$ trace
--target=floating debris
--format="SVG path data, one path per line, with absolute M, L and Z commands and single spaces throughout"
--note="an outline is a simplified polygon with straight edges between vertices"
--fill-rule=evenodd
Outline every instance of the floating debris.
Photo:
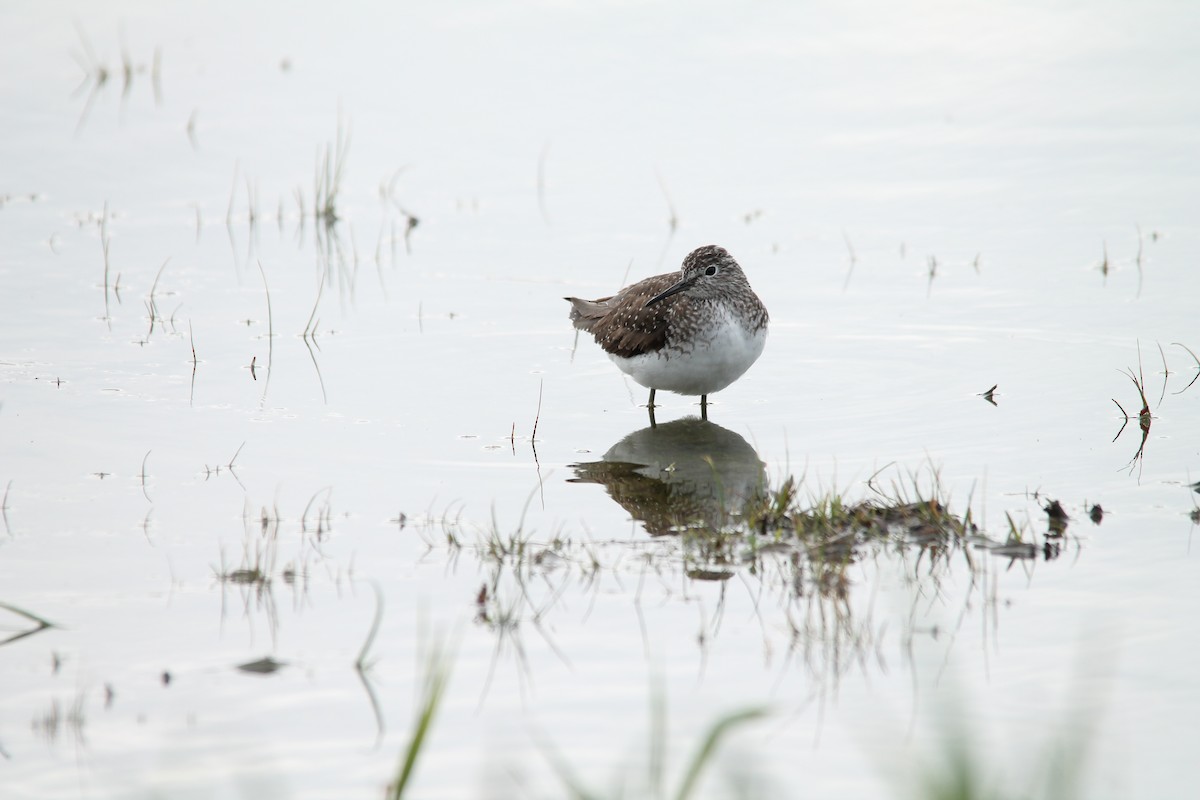
M 1059 501 L 1053 499 L 1044 509 L 1048 516 L 1049 522 L 1050 535 L 1061 536 L 1065 531 L 1070 518 L 1063 508 Z
M 271 674 L 281 669 L 288 664 L 285 662 L 278 661 L 270 657 L 266 657 L 261 659 L 237 665 L 237 670 L 245 672 L 259 674 Z
M 1012 558 L 1031 559 L 1036 557 L 1038 550 L 1035 544 L 1015 541 L 1002 544 L 994 544 L 987 547 L 989 551 L 997 555 L 1008 556 Z

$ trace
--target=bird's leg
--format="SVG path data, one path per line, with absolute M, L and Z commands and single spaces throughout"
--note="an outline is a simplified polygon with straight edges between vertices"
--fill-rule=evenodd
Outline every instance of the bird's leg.
M 701 395 L 701 418 L 706 421 L 708 420 L 707 413 L 707 395 Z
M 655 406 L 655 401 L 656 389 L 652 388 L 651 387 L 649 397 L 648 406 L 652 411 Z
M 655 418 L 654 405 L 648 406 L 648 411 L 650 423 L 651 428 L 656 428 L 657 424 Z

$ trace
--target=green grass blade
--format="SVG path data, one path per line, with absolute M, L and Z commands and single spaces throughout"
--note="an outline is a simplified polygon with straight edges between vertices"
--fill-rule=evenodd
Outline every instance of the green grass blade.
M 450 677 L 451 668 L 450 661 L 440 646 L 435 646 L 427 661 L 419 713 L 415 722 L 412 738 L 404 753 L 404 757 L 397 776 L 388 793 L 389 800 L 398 800 L 402 797 L 415 768 L 420 753 L 427 740 L 435 717 Z
M 707 735 L 689 765 L 683 781 L 676 795 L 676 800 L 687 800 L 695 789 L 701 772 L 711 759 L 721 741 L 733 728 L 766 716 L 768 712 L 765 708 L 756 707 L 734 712 L 721 718 L 710 727 Z

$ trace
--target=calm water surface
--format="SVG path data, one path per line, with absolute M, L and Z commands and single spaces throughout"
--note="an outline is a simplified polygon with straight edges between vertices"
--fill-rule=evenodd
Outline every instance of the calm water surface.
M 1196 12 L 1175 4 L 1031 4 L 1001 9 L 938 3 L 731 7 L 356 3 L 301 12 L 281 4 L 13 3 L 0 10 L 0 487 L 0 787 L 5 798 L 381 798 L 408 741 L 429 651 L 441 640 L 453 654 L 450 686 L 416 773 L 414 797 L 562 797 L 551 749 L 598 792 L 646 795 L 653 685 L 665 687 L 669 791 L 707 728 L 723 714 L 761 705 L 771 714 L 730 734 L 701 787 L 705 796 L 924 797 L 919 785 L 965 740 L 983 784 L 1003 793 L 1045 795 L 1058 749 L 1082 748 L 1079 797 L 1192 797 L 1200 685 L 1195 678 L 1200 590 L 1193 543 L 1200 476 L 1200 327 L 1196 322 L 1200 113 Z M 773 316 L 761 362 L 713 402 L 703 427 L 694 398 L 660 397 L 659 431 L 646 430 L 645 395 L 570 327 L 563 295 L 597 296 L 677 265 L 691 248 L 715 241 L 736 255 Z M 977 547 L 864 546 L 833 585 L 795 549 L 754 554 L 739 539 L 719 558 L 666 531 L 677 510 L 715 514 L 749 487 L 801 477 L 801 497 L 940 496 L 996 543 L 1019 529 L 1034 557 Z M 323 161 L 342 142 L 335 222 L 313 218 Z M 1071 517 L 1064 537 L 1049 536 L 1044 506 L 1057 499 Z M 1143 443 L 1138 394 L 1126 370 L 1142 376 L 1153 419 Z M 365 675 L 354 669 L 378 606 L 383 614 Z

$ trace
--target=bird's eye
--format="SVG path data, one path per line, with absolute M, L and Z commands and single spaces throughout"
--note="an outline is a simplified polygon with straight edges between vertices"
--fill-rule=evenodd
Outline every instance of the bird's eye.
M 705 274 L 709 276 L 713 276 L 713 275 L 717 274 L 718 270 L 717 266 L 711 266 L 706 269 Z

